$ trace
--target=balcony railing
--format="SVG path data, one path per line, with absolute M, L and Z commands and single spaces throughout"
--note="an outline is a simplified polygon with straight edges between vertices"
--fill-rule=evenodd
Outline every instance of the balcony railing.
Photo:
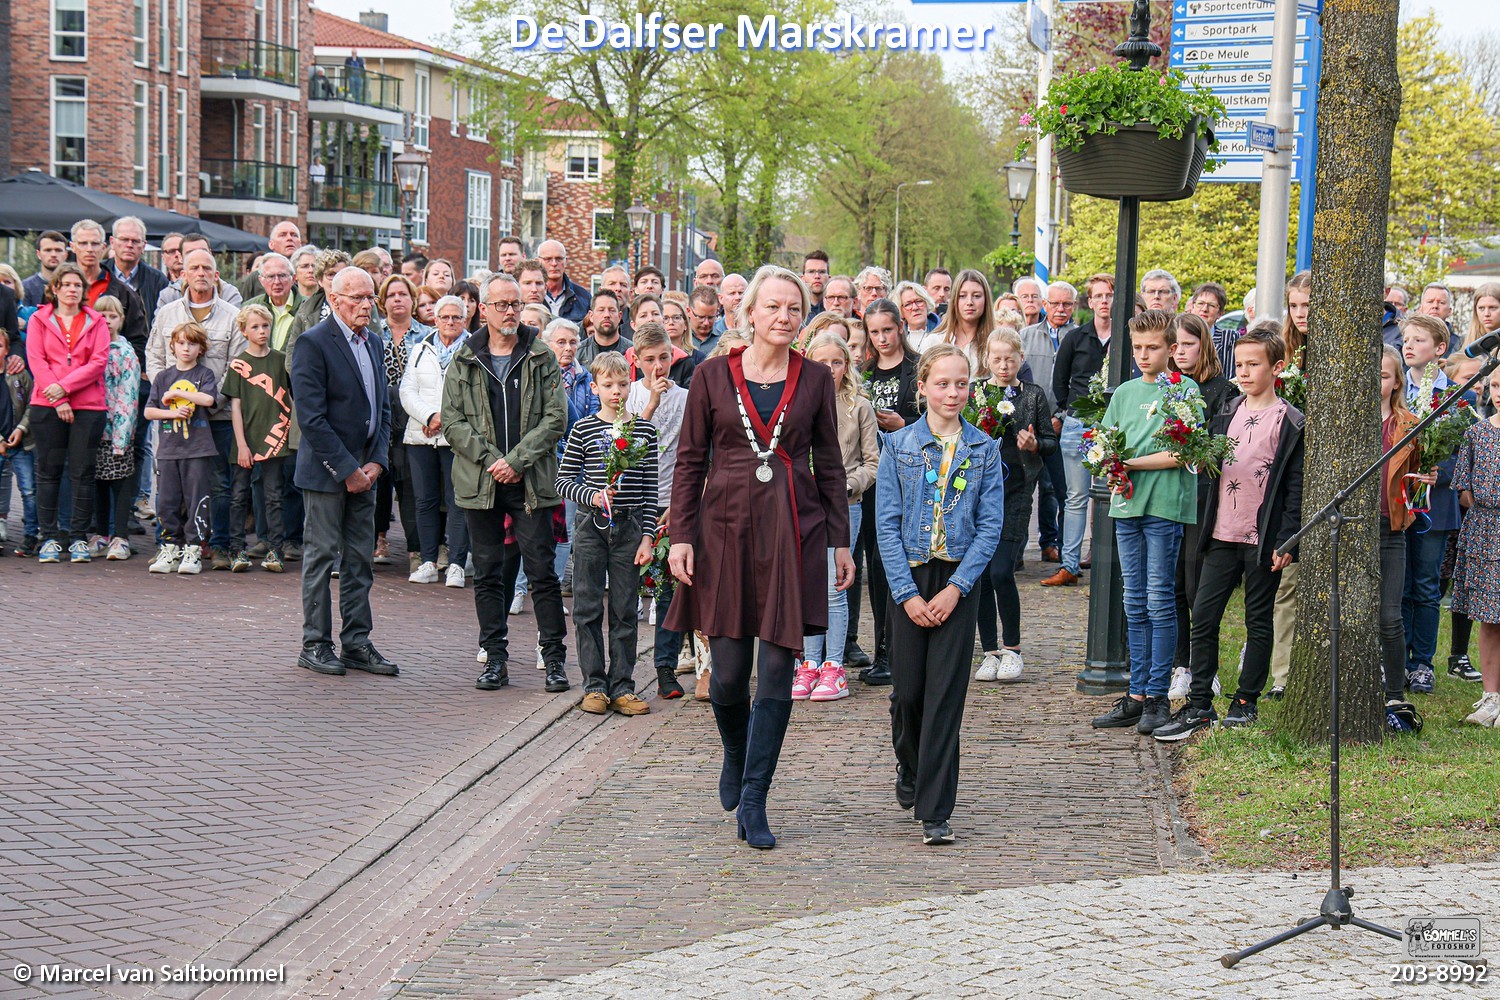
M 315 178 L 311 181 L 309 211 L 347 212 L 386 217 L 399 217 L 399 196 L 396 183 L 352 177 L 329 177 L 321 180 Z
M 211 184 L 200 193 L 203 198 L 265 201 L 296 204 L 296 168 L 286 165 L 258 161 L 204 158 L 200 162 L 202 171 L 209 175 Z
M 298 87 L 298 50 L 255 39 L 231 38 L 203 38 L 200 65 L 202 76 L 254 80 L 265 80 Z
M 400 79 L 389 75 L 362 69 L 353 69 L 341 64 L 320 63 L 315 65 L 309 80 L 309 100 L 344 101 L 400 113 Z

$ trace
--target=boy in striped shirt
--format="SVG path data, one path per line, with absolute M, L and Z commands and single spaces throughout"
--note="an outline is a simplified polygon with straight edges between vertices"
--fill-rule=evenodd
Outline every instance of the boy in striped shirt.
M 590 365 L 593 392 L 600 400 L 599 412 L 579 419 L 570 431 L 555 484 L 560 495 L 578 506 L 573 532 L 574 619 L 585 692 L 580 708 L 598 715 L 611 709 L 625 716 L 649 713 L 649 706 L 635 694 L 633 671 L 636 657 L 639 566 L 650 563 L 658 514 L 658 438 L 654 426 L 643 418 L 634 418 L 624 439 L 616 422 L 630 419 L 623 406 L 630 387 L 630 367 L 623 355 L 611 350 L 597 355 Z M 644 452 L 611 486 L 608 482 L 607 460 L 623 439 L 629 449 Z M 607 670 L 602 629 L 606 586 L 608 591 L 610 630 Z

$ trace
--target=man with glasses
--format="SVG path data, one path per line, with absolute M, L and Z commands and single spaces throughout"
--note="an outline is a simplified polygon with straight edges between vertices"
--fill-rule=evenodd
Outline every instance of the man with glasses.
M 570 279 L 566 272 L 566 251 L 562 243 L 556 240 L 546 240 L 538 248 L 538 259 L 546 270 L 544 302 L 553 312 L 554 316 L 567 319 L 581 324 L 591 306 L 591 295 L 585 288 Z
M 564 668 L 566 635 L 560 586 L 554 567 L 553 509 L 563 504 L 556 490 L 559 444 L 567 425 L 567 397 L 557 356 L 542 342 L 535 328 L 520 324 L 521 290 L 513 277 L 497 273 L 482 288 L 483 325 L 458 349 L 444 381 L 441 424 L 453 454 L 452 475 L 456 502 L 465 512 L 474 567 L 475 602 L 485 666 L 475 685 L 478 690 L 496 690 L 508 684 L 508 616 L 511 599 L 504 582 L 505 517 L 511 516 L 536 615 L 547 692 L 566 691 L 569 685 Z
M 91 309 L 101 296 L 110 295 L 119 299 L 125 306 L 126 314 L 123 335 L 135 350 L 140 361 L 144 366 L 146 342 L 150 328 L 147 322 L 145 309 L 139 295 L 102 264 L 106 244 L 104 228 L 97 222 L 85 218 L 72 226 L 70 247 L 76 262 L 83 270 L 86 278 L 85 301 Z
M 1043 321 L 1043 300 L 1047 289 L 1039 280 L 1029 277 L 1024 277 L 1014 282 L 1012 287 L 1013 293 L 1021 305 L 1024 323 L 1028 327 Z
M 803 281 L 807 285 L 811 299 L 811 305 L 804 326 L 825 309 L 823 298 L 831 272 L 828 254 L 819 248 L 805 254 L 802 272 Z
M 1032 370 L 1034 380 L 1045 392 L 1050 412 L 1055 412 L 1057 405 L 1053 378 L 1056 356 L 1064 338 L 1077 325 L 1072 322 L 1077 296 L 1074 286 L 1061 280 L 1050 283 L 1045 292 L 1046 312 L 1042 320 L 1020 331 L 1025 360 Z M 1061 562 L 1061 510 L 1067 491 L 1066 471 L 1060 451 L 1055 450 L 1044 458 L 1045 475 L 1039 478 L 1038 526 L 1043 562 Z
M 264 306 L 272 313 L 273 323 L 269 342 L 271 349 L 284 352 L 298 308 L 301 304 L 302 298 L 297 286 L 291 262 L 279 253 L 273 252 L 266 254 L 256 274 L 263 292 L 245 301 L 244 306 L 255 304 Z
M 182 245 L 185 235 L 173 232 L 164 236 L 160 243 L 160 249 L 162 264 L 162 269 L 171 283 L 180 279 L 183 268 L 183 254 Z
M 718 317 L 719 299 L 716 287 L 708 285 L 700 285 L 694 289 L 689 298 L 688 320 L 691 327 L 691 341 L 706 356 L 712 352 L 719 340 L 720 334 L 714 331 Z
M 112 259 L 108 265 L 113 273 L 139 295 L 145 310 L 148 330 L 154 319 L 156 301 L 162 290 L 171 283 L 165 273 L 143 262 L 144 253 L 147 245 L 145 224 L 138 217 L 121 216 L 113 223 L 110 244 Z
M 858 309 L 861 314 L 873 302 L 879 299 L 889 297 L 893 285 L 890 273 L 881 267 L 868 266 L 859 272 L 855 280 L 858 300 Z
M 274 226 L 268 239 L 269 252 L 288 259 L 303 245 L 300 229 L 294 220 L 287 219 L 279 222 Z M 264 267 L 269 257 L 263 255 L 258 261 L 258 266 L 243 277 L 236 286 L 246 301 L 261 294 L 263 287 L 259 279 L 260 272 Z M 388 253 L 386 259 L 389 264 Z
M 351 669 L 392 677 L 399 673 L 398 665 L 382 655 L 369 639 L 373 624 L 369 595 L 373 580 L 373 553 L 376 535 L 374 483 L 388 468 L 390 401 L 385 385 L 381 336 L 371 323 L 375 300 L 373 281 L 367 272 L 352 267 L 341 270 L 330 286 L 331 315 L 302 333 L 290 372 L 301 439 L 295 467 L 295 483 L 302 491 L 306 508 L 302 573 L 303 639 L 298 665 L 321 674 L 340 675 Z M 342 655 L 335 653 L 332 632 L 331 578 L 338 570 Z
M 694 287 L 707 286 L 717 289 L 723 280 L 725 273 L 722 265 L 719 261 L 712 259 L 705 259 L 698 264 L 695 270 Z
M 855 290 L 854 280 L 842 274 L 830 278 L 826 284 L 822 302 L 825 309 L 839 313 L 847 318 L 857 317 L 858 313 L 854 310 Z
M 1147 272 L 1141 283 L 1140 289 L 1147 310 L 1158 309 L 1174 313 L 1178 311 L 1181 295 L 1181 286 L 1169 271 L 1161 269 L 1155 269 Z

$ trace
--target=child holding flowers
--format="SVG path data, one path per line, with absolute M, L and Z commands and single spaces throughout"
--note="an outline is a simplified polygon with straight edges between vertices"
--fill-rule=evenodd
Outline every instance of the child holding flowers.
M 975 382 L 974 399 L 964 413 L 965 419 L 999 442 L 1004 470 L 1004 521 L 999 543 L 979 586 L 978 630 L 984 657 L 974 677 L 978 681 L 1016 682 L 1024 669 L 1021 647 L 1021 604 L 1015 578 L 1015 564 L 1028 539 L 1033 493 L 1043 467 L 1043 458 L 1057 450 L 1058 442 L 1045 392 L 1034 383 L 1021 381 L 1019 375 L 1025 358 L 1020 335 L 1013 327 L 1001 326 L 990 335 L 986 349 L 986 367 L 990 377 Z
M 629 363 L 616 351 L 599 353 L 591 362 L 592 388 L 600 401 L 599 411 L 577 421 L 570 432 L 555 484 L 558 493 L 578 506 L 574 528 L 574 617 L 585 690 L 581 709 L 599 715 L 611 710 L 625 716 L 649 713 L 649 706 L 636 695 L 633 675 L 637 640 L 638 567 L 652 562 L 658 512 L 658 442 L 654 426 L 643 418 L 630 416 L 623 406 L 631 384 Z M 602 628 L 606 585 L 609 593 L 610 636 L 607 671 Z

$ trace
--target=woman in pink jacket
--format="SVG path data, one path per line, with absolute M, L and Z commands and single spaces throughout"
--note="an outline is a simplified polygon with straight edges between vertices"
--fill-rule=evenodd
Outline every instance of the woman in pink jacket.
M 85 536 L 93 517 L 96 454 L 106 409 L 104 375 L 111 335 L 106 318 L 84 303 L 86 280 L 81 268 L 67 262 L 57 269 L 45 292 L 45 303 L 32 315 L 27 325 L 26 352 L 34 383 L 30 414 L 35 450 L 39 527 L 44 541 L 38 556 L 40 563 L 60 563 L 63 552 L 58 527 L 58 501 L 65 462 L 70 472 L 72 495 L 70 561 L 75 563 L 92 561 Z

